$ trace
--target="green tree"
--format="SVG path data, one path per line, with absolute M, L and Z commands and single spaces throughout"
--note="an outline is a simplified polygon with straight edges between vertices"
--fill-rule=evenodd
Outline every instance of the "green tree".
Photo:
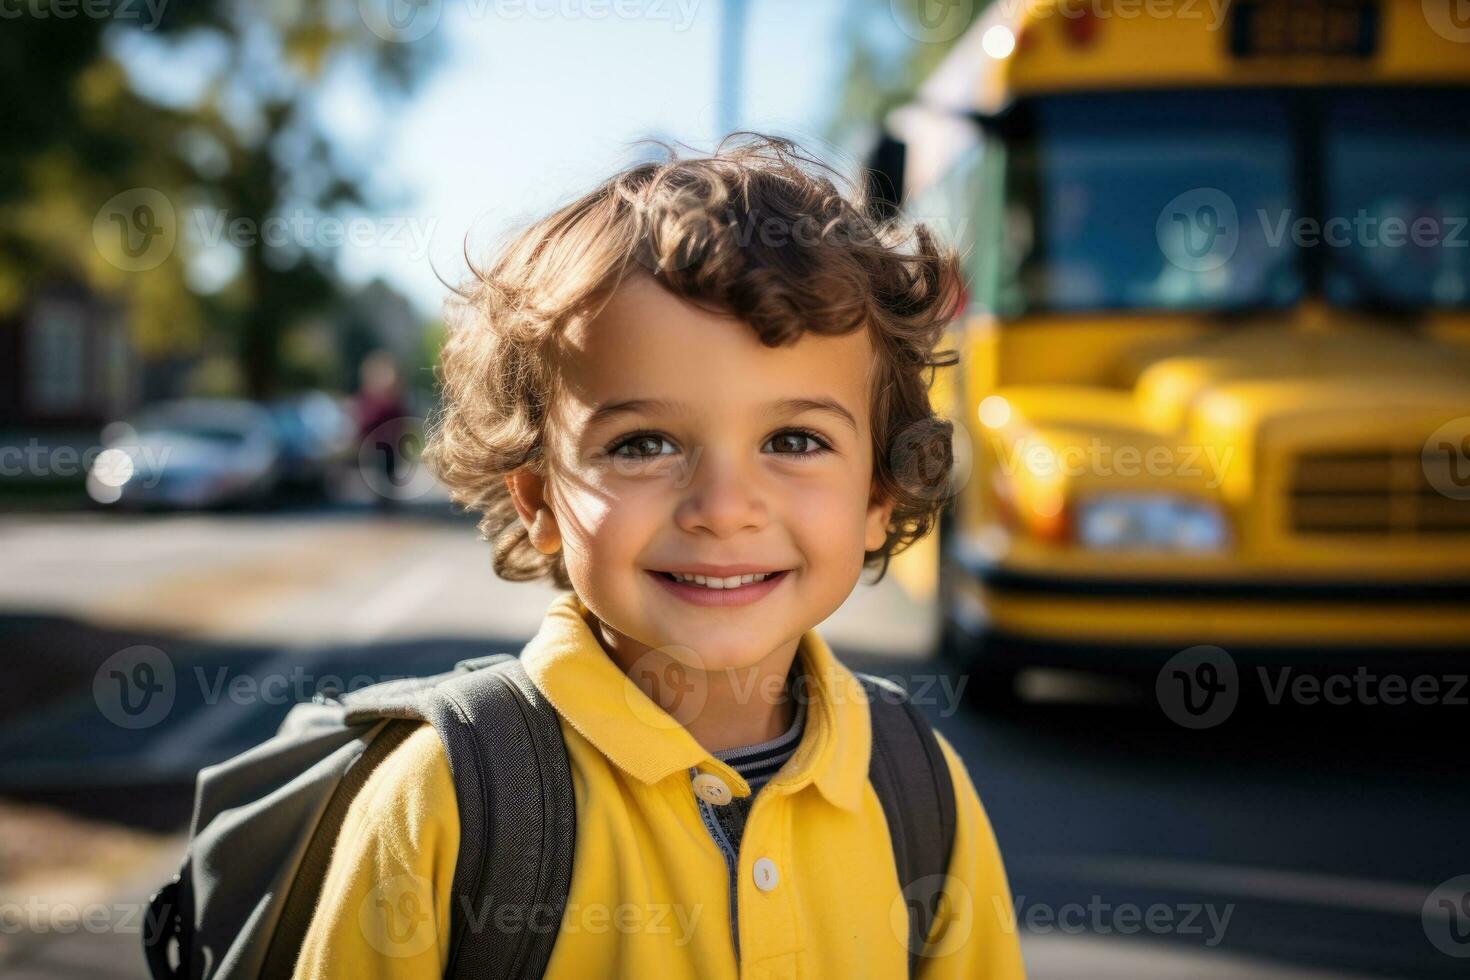
M 318 89 L 326 71 L 345 60 L 364 70 L 379 98 L 390 101 L 406 96 L 437 48 L 436 35 L 401 42 L 370 29 L 356 0 L 193 0 L 104 5 L 107 17 L 86 16 L 84 7 L 26 6 L 0 30 L 0 83 L 6 87 L 5 140 L 0 146 L 0 318 L 21 311 L 36 288 L 53 280 L 76 280 L 123 305 L 135 344 L 145 353 L 195 349 L 210 335 L 224 334 L 237 352 L 249 391 L 268 395 L 277 383 L 282 338 L 295 320 L 332 310 L 342 297 L 331 247 L 273 248 L 259 232 L 269 220 L 371 207 L 360 162 L 345 160 L 323 133 Z M 196 245 L 184 226 L 183 215 L 213 214 L 252 232 L 240 237 L 229 274 L 205 289 L 197 282 Z M 172 241 L 160 260 L 121 261 L 110 244 L 115 234 L 120 242 Z
M 855 0 L 848 9 L 842 29 L 847 56 L 840 96 L 825 137 L 839 143 L 854 132 L 865 132 L 878 125 L 889 110 L 911 99 L 919 86 L 939 64 L 971 23 L 983 12 L 990 0 Z

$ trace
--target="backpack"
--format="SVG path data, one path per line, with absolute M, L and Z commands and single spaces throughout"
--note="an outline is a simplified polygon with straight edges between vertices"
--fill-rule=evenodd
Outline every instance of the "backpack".
M 575 810 L 569 763 L 557 714 L 512 653 L 463 660 L 442 674 L 383 682 L 338 696 L 322 695 L 292 707 L 273 738 L 198 773 L 190 838 L 180 872 L 150 898 L 142 944 L 154 980 L 290 977 L 318 899 L 336 837 L 348 806 L 376 766 L 424 721 L 433 725 L 445 746 L 458 803 L 462 834 L 452 884 L 448 977 L 513 978 L 543 976 L 558 930 L 470 928 L 489 895 L 519 908 L 545 910 L 560 922 L 570 884 L 575 830 Z M 909 914 L 910 976 L 915 973 L 947 870 L 955 826 L 955 799 L 947 767 L 932 731 L 900 686 L 882 678 L 857 673 L 870 699 L 873 735 L 870 779 L 883 806 Z

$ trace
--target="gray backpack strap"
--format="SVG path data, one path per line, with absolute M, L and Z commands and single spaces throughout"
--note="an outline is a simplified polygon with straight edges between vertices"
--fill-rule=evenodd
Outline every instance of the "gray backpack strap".
M 569 889 L 575 827 L 573 788 L 558 716 L 512 654 L 465 660 L 442 674 L 382 682 L 338 697 L 322 695 L 293 707 L 274 737 L 230 759 L 199 771 L 189 847 L 178 875 L 151 897 L 143 943 L 151 974 L 172 980 L 290 976 L 314 912 L 343 817 L 372 773 L 422 722 L 432 723 L 442 741 L 453 776 L 461 825 L 461 843 L 452 886 L 449 975 L 503 979 L 543 975 L 555 941 Z M 511 930 L 494 913 L 504 905 L 519 913 Z
M 332 819 L 340 810 L 338 799 L 359 785 L 366 772 L 356 764 L 374 756 L 373 748 L 386 726 L 373 720 L 352 727 L 341 723 L 341 709 L 321 702 L 297 704 L 276 736 L 229 760 L 203 768 L 198 775 L 189 846 L 179 874 L 151 898 L 142 940 L 151 973 L 156 978 L 264 977 L 267 962 L 278 969 L 280 961 L 269 954 L 276 927 L 284 921 L 289 929 L 299 929 L 299 911 L 291 909 L 287 896 L 297 896 L 303 862 L 319 859 L 312 845 L 319 831 L 334 841 L 335 830 L 323 830 L 323 818 Z
M 861 673 L 855 674 L 869 695 L 872 737 L 869 778 L 881 802 L 888 823 L 899 882 L 909 914 L 910 978 L 917 975 L 919 960 L 935 918 L 949 864 L 955 832 L 956 810 L 954 790 L 948 767 L 930 725 L 910 701 L 906 690 L 889 680 Z
M 340 828 L 348 808 L 370 776 L 388 755 L 419 727 L 419 721 L 387 721 L 344 776 L 319 819 L 294 876 L 294 881 L 269 944 L 259 976 L 266 978 L 290 977 L 320 896 Z
M 560 926 L 569 891 L 575 838 L 575 805 L 569 763 L 558 715 L 514 656 L 500 655 L 460 662 L 464 677 L 437 686 L 423 711 L 444 742 L 456 790 L 461 828 L 460 848 L 454 876 L 447 977 L 506 978 L 540 977 L 545 972 Z

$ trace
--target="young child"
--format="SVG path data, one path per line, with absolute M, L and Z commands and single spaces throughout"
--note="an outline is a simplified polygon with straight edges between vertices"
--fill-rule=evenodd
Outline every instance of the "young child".
M 635 165 L 521 233 L 451 306 L 451 330 L 442 357 L 443 404 L 425 454 L 456 500 L 480 513 L 497 574 L 513 581 L 549 578 L 562 590 L 520 660 L 560 717 L 575 789 L 576 833 L 571 888 L 546 975 L 554 980 L 596 978 L 905 977 L 907 941 L 889 830 L 868 776 L 871 735 L 868 697 L 814 629 L 846 600 L 860 576 L 929 531 L 942 500 L 933 479 L 918 487 L 904 464 L 918 433 L 949 453 L 950 425 L 932 415 L 924 369 L 948 364 L 933 353 L 961 295 L 955 256 L 919 225 L 909 237 L 869 219 L 861 191 L 843 197 L 841 176 L 784 139 L 741 133 L 709 156 Z M 349 809 L 297 967 L 298 977 L 438 977 L 448 961 L 450 892 L 460 832 L 452 779 L 436 731 L 425 724 L 386 758 Z M 993 833 L 964 764 L 940 736 L 956 796 L 957 828 L 943 895 L 919 973 L 925 979 L 1023 977 L 1007 882 Z

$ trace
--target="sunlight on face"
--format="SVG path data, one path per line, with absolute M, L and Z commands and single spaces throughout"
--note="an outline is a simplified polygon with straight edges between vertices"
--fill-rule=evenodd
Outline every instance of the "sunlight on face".
M 553 409 L 548 494 L 571 582 L 582 599 L 623 646 L 639 649 L 678 645 L 692 649 L 706 670 L 749 666 L 788 646 L 838 608 L 858 582 L 865 552 L 882 546 L 892 504 L 870 501 L 873 467 L 869 406 L 873 352 L 865 330 L 837 338 L 806 334 L 794 346 L 767 348 L 741 319 L 707 313 L 669 294 L 645 274 L 627 280 L 594 323 L 565 337 L 564 388 Z M 685 597 L 659 574 L 705 564 L 787 571 L 762 596 L 744 605 L 709 606 Z

